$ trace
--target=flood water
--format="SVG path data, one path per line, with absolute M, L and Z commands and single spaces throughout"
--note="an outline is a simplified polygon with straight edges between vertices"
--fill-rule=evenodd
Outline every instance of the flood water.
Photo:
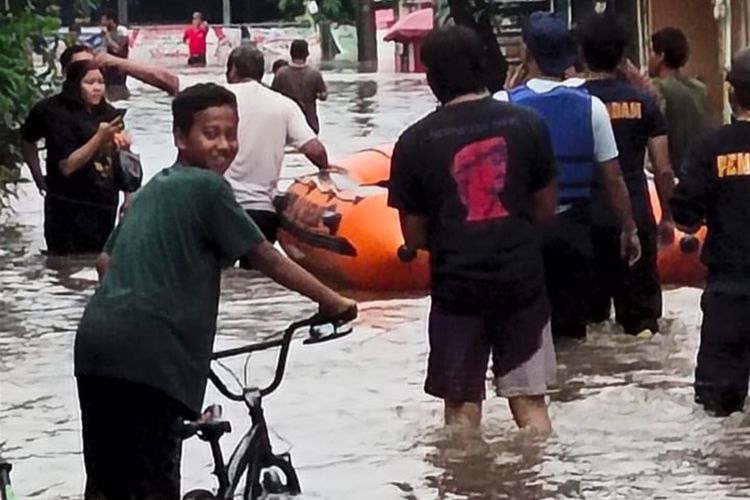
M 286 377 L 279 391 L 264 401 L 276 451 L 291 450 L 304 489 L 303 499 L 532 499 L 745 498 L 750 496 L 750 416 L 738 413 L 724 420 L 710 418 L 693 404 L 691 384 L 700 318 L 698 290 L 684 289 L 666 292 L 664 334 L 643 342 L 618 334 L 610 324 L 594 330 L 585 343 L 558 346 L 559 382 L 550 399 L 555 434 L 544 443 L 515 432 L 503 399 L 488 400 L 482 438 L 460 442 L 442 432 L 442 404 L 421 392 L 426 357 L 425 322 L 430 299 L 379 299 L 365 302 L 353 336 L 313 347 L 294 344 Z M 12 477 L 18 499 L 80 498 L 84 483 L 79 416 L 72 366 L 74 332 L 83 308 L 95 285 L 92 263 L 86 260 L 53 261 L 42 256 L 42 201 L 32 186 L 24 186 L 13 213 L 3 215 L 0 237 L 0 452 L 14 464 Z M 327 74 L 331 98 L 321 105 L 322 136 L 334 158 L 374 145 L 393 141 L 404 127 L 436 106 L 423 80 L 383 75 Z M 273 334 L 288 323 L 314 311 L 314 305 L 252 273 L 232 269 L 225 275 L 217 344 L 221 346 L 238 345 Z M 134 91 L 127 120 L 149 176 L 173 161 L 168 97 L 133 85 Z M 183 488 L 213 487 L 210 454 L 206 444 L 193 439 L 184 446 Z M 235 430 L 223 443 L 228 451 L 247 425 L 244 406 L 226 403 L 209 387 L 206 402 L 222 402 Z M 249 378 L 262 382 L 272 375 L 273 352 L 253 356 Z M 288 156 L 287 176 L 309 169 L 299 156 Z M 241 373 L 243 359 L 230 363 Z

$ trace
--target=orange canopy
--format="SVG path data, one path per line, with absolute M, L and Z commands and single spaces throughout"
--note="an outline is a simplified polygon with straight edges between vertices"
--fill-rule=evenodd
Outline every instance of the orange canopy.
M 432 7 L 412 12 L 396 22 L 389 30 L 384 37 L 385 41 L 407 42 L 422 38 L 433 29 L 434 15 Z

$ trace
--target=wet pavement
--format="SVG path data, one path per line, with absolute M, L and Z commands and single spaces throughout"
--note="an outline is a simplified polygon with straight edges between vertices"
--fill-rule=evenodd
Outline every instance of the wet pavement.
M 543 442 L 516 432 L 503 401 L 495 398 L 487 401 L 482 439 L 457 440 L 441 430 L 442 408 L 439 402 L 423 394 L 421 386 L 426 357 L 425 323 L 429 299 L 380 298 L 365 302 L 353 336 L 317 346 L 293 345 L 287 375 L 280 389 L 264 402 L 276 450 L 290 449 L 304 489 L 303 499 L 528 499 L 745 498 L 750 496 L 750 416 L 738 413 L 724 420 L 710 418 L 693 404 L 691 384 L 700 318 L 698 290 L 684 289 L 666 292 L 664 334 L 646 342 L 619 335 L 610 324 L 595 328 L 586 343 L 559 345 L 559 384 L 552 395 L 551 412 L 556 435 Z M 80 498 L 84 482 L 78 409 L 72 369 L 73 340 L 77 321 L 94 287 L 94 272 L 89 259 L 57 260 L 43 258 L 41 199 L 31 185 L 23 186 L 13 214 L 3 214 L 0 237 L 0 452 L 14 464 L 12 477 L 18 498 Z M 334 158 L 374 145 L 392 141 L 405 126 L 436 105 L 420 78 L 382 75 L 327 74 L 331 98 L 321 106 L 322 135 Z M 272 335 L 288 323 L 314 311 L 312 304 L 252 273 L 232 269 L 224 278 L 218 346 L 232 346 Z M 149 176 L 175 159 L 170 134 L 169 98 L 135 87 L 127 120 Z M 208 447 L 193 438 L 184 447 L 183 488 L 214 486 Z M 222 402 L 235 430 L 223 443 L 228 450 L 248 424 L 243 406 L 226 403 L 210 388 L 206 402 Z M 260 383 L 271 378 L 275 352 L 254 355 L 249 376 Z M 285 175 L 295 175 L 309 169 L 299 155 L 289 155 Z M 242 373 L 243 358 L 229 363 Z

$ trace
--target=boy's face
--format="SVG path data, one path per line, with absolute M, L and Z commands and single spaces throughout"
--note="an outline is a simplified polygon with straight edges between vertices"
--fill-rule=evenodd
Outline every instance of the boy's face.
M 175 143 L 184 159 L 189 165 L 208 169 L 222 176 L 234 159 L 238 151 L 237 131 L 238 119 L 236 110 L 229 106 L 221 106 L 208 108 L 195 114 L 193 125 L 187 134 L 179 129 L 175 131 Z

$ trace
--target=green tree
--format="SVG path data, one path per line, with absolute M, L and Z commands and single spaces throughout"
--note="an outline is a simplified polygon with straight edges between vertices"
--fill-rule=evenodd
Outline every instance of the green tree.
M 10 197 L 15 194 L 15 187 L 20 180 L 20 167 L 22 163 L 19 129 L 28 112 L 35 102 L 56 88 L 58 83 L 53 57 L 43 57 L 48 62 L 44 68 L 35 68 L 33 62 L 33 52 L 48 56 L 47 52 L 53 50 L 53 44 L 47 44 L 46 40 L 58 30 L 60 22 L 56 14 L 59 9 L 54 2 L 46 0 L 0 0 L 0 209 L 7 207 Z M 78 12 L 86 12 L 91 6 L 90 0 L 77 0 L 69 3 Z

